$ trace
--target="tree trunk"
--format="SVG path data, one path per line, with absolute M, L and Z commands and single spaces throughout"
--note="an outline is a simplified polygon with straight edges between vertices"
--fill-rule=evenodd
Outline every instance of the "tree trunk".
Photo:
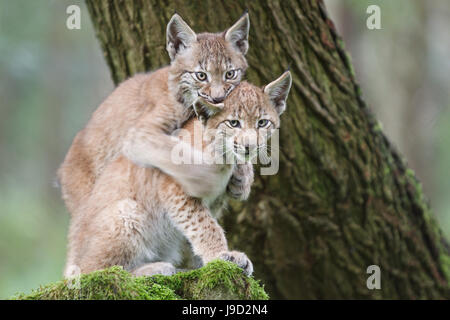
M 230 26 L 248 7 L 251 21 L 248 80 L 258 85 L 265 84 L 279 75 L 291 64 L 293 83 L 286 113 L 282 117 L 280 137 L 280 169 L 277 175 L 257 177 L 249 202 L 233 204 L 223 221 L 231 247 L 247 252 L 255 267 L 255 277 L 261 279 L 272 299 L 361 298 L 400 298 L 405 299 L 450 298 L 450 262 L 449 247 L 432 216 L 417 179 L 388 141 L 362 99 L 349 58 L 322 1 L 307 0 L 289 1 L 273 0 L 251 1 L 159 1 L 155 0 L 109 1 L 86 0 L 90 14 L 113 78 L 116 84 L 137 72 L 153 70 L 169 62 L 165 48 L 165 27 L 175 10 L 197 31 L 220 31 Z M 366 270 L 369 265 L 378 265 L 381 270 L 381 290 L 369 290 L 365 282 L 370 275 Z

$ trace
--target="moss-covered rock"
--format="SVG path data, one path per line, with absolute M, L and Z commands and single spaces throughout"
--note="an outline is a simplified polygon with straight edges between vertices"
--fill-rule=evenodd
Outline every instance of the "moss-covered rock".
M 133 299 L 144 300 L 207 299 L 246 299 L 250 300 L 269 299 L 260 283 L 253 278 L 245 276 L 242 270 L 234 264 L 219 259 L 211 262 L 202 268 L 169 276 L 135 277 L 121 268 L 117 266 L 83 275 L 77 280 L 62 280 L 42 287 L 29 294 L 18 294 L 12 299 L 29 300 L 54 300 L 65 299 L 112 300 Z

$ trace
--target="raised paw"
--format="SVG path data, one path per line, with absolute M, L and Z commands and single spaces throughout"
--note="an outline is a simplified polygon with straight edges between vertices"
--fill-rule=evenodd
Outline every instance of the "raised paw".
M 245 274 L 249 276 L 253 273 L 253 267 L 252 263 L 248 258 L 245 253 L 240 252 L 236 251 L 225 251 L 221 253 L 220 254 L 218 258 L 223 260 L 232 262 L 234 263 L 244 270 Z
M 253 167 L 251 163 L 244 164 L 238 164 L 235 168 L 229 182 L 227 187 L 227 191 L 228 195 L 235 199 L 242 200 L 246 200 L 249 196 L 254 178 Z
M 153 263 L 149 263 L 137 268 L 131 272 L 136 276 L 150 276 L 158 274 L 168 276 L 172 275 L 176 273 L 176 269 L 171 263 L 165 262 L 157 262 Z

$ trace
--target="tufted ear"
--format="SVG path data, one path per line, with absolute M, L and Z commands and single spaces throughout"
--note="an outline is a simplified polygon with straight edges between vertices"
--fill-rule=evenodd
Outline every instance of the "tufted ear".
M 226 31 L 225 36 L 225 40 L 231 42 L 234 48 L 235 48 L 245 55 L 247 52 L 249 47 L 248 42 L 248 37 L 250 24 L 248 11 L 237 21 L 237 22 Z
M 181 17 L 176 13 L 172 17 L 167 26 L 166 35 L 166 48 L 169 54 L 171 61 L 175 58 L 176 54 L 188 47 L 198 39 L 195 33 Z
M 265 94 L 267 94 L 269 98 L 275 107 L 276 110 L 279 115 L 285 111 L 286 107 L 286 102 L 292 83 L 292 79 L 290 71 L 285 71 L 279 78 L 265 86 L 263 90 Z

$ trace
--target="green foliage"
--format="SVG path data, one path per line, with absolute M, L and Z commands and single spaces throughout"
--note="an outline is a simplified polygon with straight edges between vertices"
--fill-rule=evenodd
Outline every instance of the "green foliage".
M 78 283 L 74 280 L 63 280 L 43 286 L 29 294 L 18 294 L 12 299 L 25 300 L 130 300 L 166 300 L 189 299 L 197 300 L 208 299 L 232 299 L 255 300 L 267 300 L 268 296 L 259 282 L 251 277 L 247 277 L 239 267 L 232 263 L 219 260 L 214 260 L 202 268 L 169 276 L 135 277 L 120 267 L 116 266 L 81 276 Z

